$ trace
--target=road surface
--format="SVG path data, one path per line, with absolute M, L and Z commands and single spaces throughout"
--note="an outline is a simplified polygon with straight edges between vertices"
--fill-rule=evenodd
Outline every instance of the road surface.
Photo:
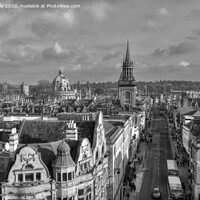
M 154 187 L 159 187 L 161 192 L 161 198 L 162 200 L 166 200 L 167 198 L 167 179 L 166 160 L 169 159 L 173 159 L 172 156 L 171 147 L 169 138 L 167 121 L 165 117 L 164 116 L 160 116 L 156 110 L 153 115 L 153 119 L 151 121 L 151 131 L 153 136 L 152 139 L 152 143 L 149 143 L 148 146 L 146 161 L 147 162 L 144 169 L 144 174 L 140 192 L 138 199 L 141 200 L 151 200 L 152 198 L 152 191 Z

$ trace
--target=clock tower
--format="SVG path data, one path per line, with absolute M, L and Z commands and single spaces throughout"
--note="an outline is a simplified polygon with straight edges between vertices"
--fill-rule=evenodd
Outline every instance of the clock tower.
M 133 107 L 135 107 L 136 98 L 137 88 L 133 74 L 133 67 L 134 69 L 133 63 L 130 59 L 129 44 L 128 40 L 127 42 L 127 46 L 125 59 L 123 59 L 122 70 L 118 83 L 118 95 L 120 102 L 121 106 L 125 106 L 125 105 Z

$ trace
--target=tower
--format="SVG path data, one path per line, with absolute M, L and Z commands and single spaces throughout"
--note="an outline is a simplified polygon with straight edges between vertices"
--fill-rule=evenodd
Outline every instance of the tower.
M 91 99 L 91 87 L 89 81 L 87 81 L 86 88 L 86 92 L 85 99 Z
M 133 63 L 130 59 L 129 42 L 130 41 L 127 41 L 127 45 L 126 54 L 125 58 L 123 59 L 122 70 L 118 83 L 118 97 L 120 101 L 121 106 L 126 106 L 124 105 L 135 107 L 136 98 L 137 88 L 135 81 L 135 79 L 133 73 L 133 67 L 134 69 Z

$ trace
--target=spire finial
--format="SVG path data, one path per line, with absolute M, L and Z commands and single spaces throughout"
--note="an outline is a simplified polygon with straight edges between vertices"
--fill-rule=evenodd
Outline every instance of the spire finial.
M 126 56 L 125 60 L 128 61 L 130 60 L 130 56 L 129 47 L 129 39 L 127 39 L 127 45 Z
M 63 74 L 62 73 L 60 69 L 59 71 L 59 75 Z

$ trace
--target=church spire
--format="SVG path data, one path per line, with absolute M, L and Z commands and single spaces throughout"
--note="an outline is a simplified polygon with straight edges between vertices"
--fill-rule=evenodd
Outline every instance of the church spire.
M 127 45 L 126 56 L 125 60 L 128 61 L 130 60 L 130 56 L 129 47 L 129 40 L 127 38 Z

